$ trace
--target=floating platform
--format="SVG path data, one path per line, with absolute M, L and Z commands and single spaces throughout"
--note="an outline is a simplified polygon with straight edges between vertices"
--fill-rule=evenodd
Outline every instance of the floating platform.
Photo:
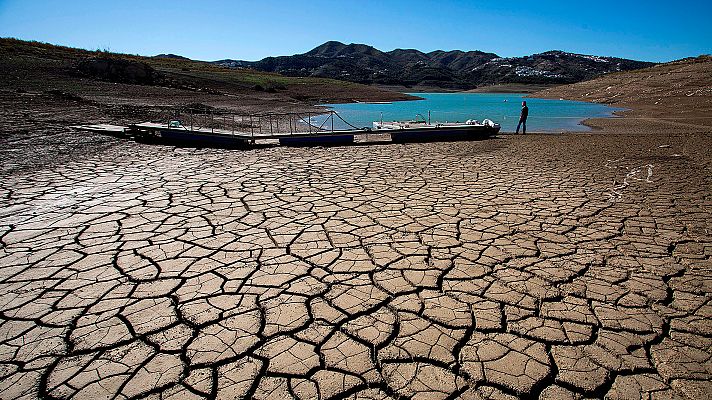
M 185 145 L 202 146 L 237 147 L 245 146 L 250 143 L 250 138 L 242 134 L 220 129 L 200 128 L 190 129 L 181 125 L 176 125 L 147 122 L 129 125 L 129 128 L 136 133 L 138 139 L 145 141 L 155 141 L 160 140 L 172 143 L 177 143 Z
M 93 124 L 91 125 L 85 125 L 71 126 L 71 128 L 98 133 L 106 134 L 119 135 L 123 135 L 131 129 L 127 126 L 124 126 L 108 124 Z
M 141 133 L 140 136 L 152 135 L 169 141 L 208 145 L 229 146 L 244 146 L 259 140 L 279 140 L 280 144 L 292 146 L 342 145 L 354 143 L 354 134 L 365 133 L 361 130 L 353 131 L 349 130 L 345 131 L 336 130 L 332 131 L 298 132 L 250 132 L 234 131 L 222 129 L 196 128 L 191 129 L 181 125 L 171 125 L 147 122 L 130 125 L 131 130 Z
M 74 126 L 75 129 L 120 136 L 130 136 L 140 141 L 151 142 L 165 142 L 198 147 L 245 147 L 260 141 L 271 140 L 285 146 L 335 146 L 354 144 L 355 136 L 373 134 L 389 134 L 393 143 L 436 142 L 477 140 L 484 139 L 498 133 L 501 126 L 490 121 L 480 122 L 433 124 L 422 122 L 404 122 L 374 123 L 372 128 L 341 130 L 332 129 L 328 130 L 311 125 L 307 125 L 310 129 L 306 131 L 295 131 L 296 123 L 289 125 L 290 132 L 270 131 L 255 128 L 250 124 L 247 131 L 236 129 L 237 125 L 233 122 L 229 129 L 186 126 L 176 119 L 165 123 L 147 122 L 132 124 L 127 126 L 104 124 Z

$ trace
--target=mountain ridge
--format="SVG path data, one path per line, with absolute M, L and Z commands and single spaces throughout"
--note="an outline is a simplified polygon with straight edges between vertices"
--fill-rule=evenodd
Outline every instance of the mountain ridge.
M 580 54 L 556 50 L 520 57 L 501 57 L 496 54 L 473 50 L 435 50 L 427 53 L 416 49 L 396 49 L 384 52 L 370 45 L 355 43 L 346 44 L 336 41 L 328 41 L 305 53 L 288 56 L 275 56 L 256 61 L 226 59 L 211 62 L 227 68 L 249 68 L 261 71 L 279 73 L 286 76 L 331 78 L 366 84 L 413 86 L 431 86 L 446 89 L 473 89 L 483 86 L 503 84 L 561 84 L 574 83 L 594 78 L 608 73 L 633 70 L 655 65 L 655 63 L 612 57 Z

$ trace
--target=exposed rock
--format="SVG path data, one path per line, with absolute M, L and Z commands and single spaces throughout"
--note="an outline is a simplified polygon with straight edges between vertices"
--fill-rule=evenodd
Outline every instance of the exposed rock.
M 150 85 L 157 83 L 162 76 L 146 63 L 124 59 L 116 58 L 90 58 L 81 61 L 76 65 L 75 70 L 79 75 L 102 80 L 119 83 L 139 84 Z

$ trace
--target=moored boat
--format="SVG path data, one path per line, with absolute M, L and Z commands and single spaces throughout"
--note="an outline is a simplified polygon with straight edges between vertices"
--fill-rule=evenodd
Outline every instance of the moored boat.
M 481 122 L 470 120 L 465 123 L 441 123 L 431 124 L 424 121 L 414 121 L 374 122 L 373 127 L 374 131 L 390 133 L 392 141 L 396 143 L 421 142 L 456 141 L 478 140 L 487 138 L 496 134 L 500 131 L 501 126 L 487 119 Z

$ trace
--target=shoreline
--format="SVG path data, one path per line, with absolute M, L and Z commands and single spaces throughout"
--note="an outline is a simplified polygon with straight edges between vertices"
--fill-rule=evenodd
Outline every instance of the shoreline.
M 701 56 L 634 71 L 608 74 L 593 80 L 555 87 L 534 93 L 532 97 L 554 99 L 558 98 L 602 104 L 625 109 L 614 113 L 621 118 L 592 118 L 585 121 L 587 126 L 604 130 L 617 129 L 626 129 L 639 132 L 647 127 L 660 131 L 669 128 L 675 129 L 682 127 L 709 132 L 712 128 L 712 56 Z
M 712 128 L 712 62 L 712 56 L 704 55 L 633 71 L 612 73 L 587 81 L 565 85 L 559 85 L 528 93 L 528 97 L 554 100 L 561 99 L 601 104 L 624 109 L 614 111 L 612 117 L 602 118 L 597 117 L 584 119 L 581 124 L 595 131 L 614 132 L 624 131 L 633 132 L 642 132 L 649 128 L 659 133 L 667 128 L 675 130 L 692 128 L 697 131 L 710 132 Z M 508 94 L 507 90 L 493 93 Z
M 552 84 L 496 84 L 471 89 L 451 88 L 445 88 L 436 86 L 420 85 L 413 86 L 393 85 L 369 85 L 382 89 L 404 93 L 415 93 L 419 92 L 428 93 L 491 93 L 495 94 L 528 93 L 532 93 L 562 85 Z
M 440 91 L 414 92 L 408 92 L 403 94 L 416 96 L 432 94 L 439 95 L 445 94 L 458 95 L 466 94 L 507 95 L 523 95 L 522 98 L 529 98 L 553 101 L 564 100 L 576 103 L 595 104 L 612 108 L 606 111 L 611 115 L 599 117 L 593 117 L 583 118 L 578 121 L 576 125 L 585 127 L 579 130 L 570 126 L 567 128 L 539 128 L 544 130 L 527 130 L 531 133 L 546 134 L 579 133 L 583 133 L 600 130 L 597 126 L 588 124 L 587 121 L 599 119 L 622 118 L 618 113 L 630 111 L 621 107 L 576 99 L 566 99 L 547 97 L 540 97 L 534 96 L 530 93 L 520 92 L 475 92 L 467 90 L 463 91 L 450 91 L 446 92 Z M 369 105 L 389 105 L 397 102 L 395 101 L 382 102 L 380 101 L 352 101 L 344 103 L 318 104 L 315 107 L 324 107 L 323 111 L 332 111 L 334 105 L 362 104 Z M 564 119 L 570 119 L 575 117 L 555 117 L 545 117 L 543 118 Z M 422 97 L 417 99 L 406 100 L 401 101 L 411 101 L 428 100 Z M 515 131 L 502 131 L 503 134 L 513 133 Z M 439 109 L 434 109 L 430 111 L 435 111 Z

